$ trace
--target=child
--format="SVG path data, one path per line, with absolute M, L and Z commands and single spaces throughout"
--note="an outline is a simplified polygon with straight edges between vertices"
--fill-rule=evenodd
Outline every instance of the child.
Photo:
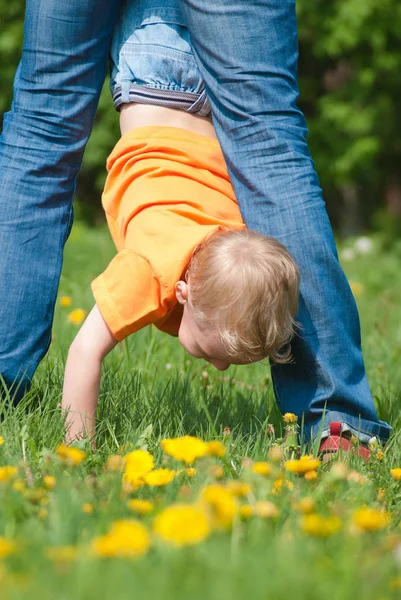
M 115 106 L 120 110 L 121 137 L 107 162 L 108 176 L 102 200 L 110 230 L 118 252 L 106 270 L 91 284 L 96 303 L 70 348 L 66 366 L 62 405 L 67 411 L 67 439 L 71 441 L 85 434 L 93 436 L 102 360 L 119 341 L 149 324 L 178 337 L 181 344 L 192 356 L 205 359 L 221 371 L 231 364 L 246 364 L 268 357 L 280 363 L 288 360 L 298 302 L 299 274 L 290 254 L 277 240 L 245 229 L 212 124 L 204 85 L 193 56 L 188 35 L 175 0 L 168 0 L 160 9 L 154 0 L 127 3 L 116 29 L 112 47 L 112 89 Z

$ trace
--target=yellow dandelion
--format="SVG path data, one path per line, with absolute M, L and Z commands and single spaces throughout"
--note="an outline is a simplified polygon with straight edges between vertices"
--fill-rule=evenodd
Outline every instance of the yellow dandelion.
M 26 490 L 26 488 L 25 481 L 21 479 L 15 479 L 12 484 L 12 488 L 16 491 L 20 493 L 24 493 Z
M 231 480 L 227 482 L 226 487 L 230 493 L 234 496 L 239 497 L 246 497 L 251 491 L 251 485 L 238 480 Z
M 237 504 L 232 495 L 226 488 L 221 485 L 215 484 L 211 484 L 204 488 L 201 494 L 201 499 L 209 508 L 212 514 L 215 526 L 224 528 L 228 528 L 231 526 L 237 511 Z
M 120 455 L 112 455 L 108 457 L 105 467 L 105 470 L 111 472 L 118 472 L 122 470 L 123 464 L 123 457 Z
M 65 308 L 71 306 L 72 302 L 72 300 L 70 296 L 61 296 L 60 299 L 60 305 Z
M 114 557 L 131 558 L 144 555 L 150 547 L 150 536 L 145 526 L 138 521 L 132 520 L 121 520 L 113 523 L 109 532 L 105 535 L 95 538 L 92 542 L 92 550 L 97 556 L 106 557 Z
M 197 472 L 195 468 L 191 467 L 190 467 L 186 469 L 186 473 L 189 478 L 196 476 Z
M 142 499 L 132 499 L 127 502 L 127 507 L 132 511 L 136 513 L 141 515 L 145 515 L 149 513 L 153 510 L 153 505 L 150 501 Z
M 221 457 L 220 458 L 225 456 L 226 450 L 225 445 L 220 441 L 217 440 L 213 441 L 207 442 L 207 451 L 208 455 L 217 457 Z
M 271 474 L 271 466 L 266 462 L 255 462 L 252 466 L 252 471 L 257 474 L 265 476 L 267 476 Z
M 334 480 L 338 480 L 338 481 L 346 479 L 348 475 L 348 468 L 346 464 L 342 462 L 338 462 L 333 465 L 330 471 L 330 475 Z
M 4 444 L 5 441 L 3 437 L 1 435 L 0 437 L 0 446 Z
M 283 419 L 285 423 L 296 423 L 297 421 L 297 417 L 295 414 L 291 413 L 286 413 L 283 415 Z
M 172 482 L 175 476 L 175 471 L 170 469 L 165 468 L 161 468 L 152 471 L 144 475 L 143 479 L 146 484 L 150 486 L 163 486 Z
M 384 452 L 380 450 L 379 449 L 376 453 L 375 457 L 377 461 L 383 461 L 384 459 Z
M 401 468 L 393 468 L 395 469 L 391 469 L 390 472 L 391 477 L 396 480 L 401 480 Z
M 81 325 L 86 317 L 86 311 L 80 308 L 73 310 L 68 316 L 68 321 L 74 325 Z
M 364 286 L 362 283 L 354 281 L 350 281 L 349 284 L 352 292 L 355 298 L 359 297 L 363 294 L 364 290 Z
M 192 464 L 196 459 L 208 455 L 208 444 L 198 438 L 191 436 L 183 436 L 185 437 L 167 439 L 161 440 L 161 445 L 163 450 L 167 455 L 171 456 L 177 460 L 183 461 L 188 465 Z
M 269 460 L 274 463 L 280 463 L 283 458 L 283 450 L 280 446 L 276 445 L 274 445 L 269 449 L 268 456 Z
M 210 469 L 210 473 L 213 478 L 218 479 L 222 479 L 224 475 L 224 468 L 220 465 L 213 465 Z
M 7 482 L 11 479 L 16 476 L 17 472 L 17 468 L 15 467 L 10 466 L 6 465 L 7 466 L 0 467 L 0 482 Z
M 254 514 L 259 517 L 265 519 L 272 518 L 276 518 L 279 513 L 278 509 L 272 502 L 268 501 L 259 501 L 255 503 L 254 510 Z
M 311 470 L 304 474 L 304 478 L 309 481 L 314 481 L 316 480 L 318 475 L 316 470 Z
M 0 537 L 0 559 L 5 558 L 15 552 L 16 547 L 15 543 L 11 541 L 4 537 Z
M 353 524 L 359 529 L 363 531 L 376 531 L 385 528 L 390 522 L 391 518 L 390 514 L 384 511 L 369 507 L 363 506 L 358 509 L 353 513 L 352 520 Z
M 82 512 L 86 514 L 92 514 L 94 510 L 94 507 L 92 503 L 84 503 L 82 507 Z
M 309 456 L 304 456 L 299 459 L 295 459 L 286 461 L 284 465 L 285 469 L 290 472 L 302 475 L 310 471 L 313 471 L 320 467 L 321 463 L 319 459 Z
M 125 465 L 124 480 L 129 483 L 134 483 L 148 473 L 153 470 L 154 464 L 154 458 L 148 451 L 142 450 L 134 450 L 134 451 L 124 456 L 124 461 Z
M 324 517 L 324 516 L 317 514 L 305 514 L 302 523 L 302 528 L 305 533 L 313 537 L 329 537 L 338 531 L 342 525 L 341 519 L 335 516 Z
M 48 510 L 46 508 L 42 507 L 39 509 L 38 516 L 42 520 L 46 518 L 48 514 Z
M 359 472 L 355 470 L 351 470 L 348 474 L 347 477 L 347 481 L 354 483 L 359 483 L 357 484 L 364 485 L 367 481 L 366 477 Z
M 249 520 L 253 515 L 253 509 L 251 505 L 247 504 L 246 504 L 244 505 L 243 505 L 239 508 L 238 513 L 241 519 L 245 520 Z
M 74 561 L 77 557 L 78 549 L 71 545 L 65 545 L 63 546 L 51 546 L 46 549 L 46 554 L 49 559 L 57 563 L 66 563 Z
M 295 508 L 304 514 L 311 514 L 314 512 L 315 508 L 315 504 L 314 500 L 310 496 L 306 496 L 306 497 L 300 499 L 299 502 L 294 505 Z
M 293 488 L 293 483 L 287 480 L 283 480 L 285 479 L 281 477 L 280 478 L 275 481 L 274 481 L 273 485 L 272 494 L 276 495 L 280 494 L 282 490 L 284 485 L 290 492 Z
M 66 463 L 71 466 L 77 466 L 87 457 L 87 453 L 75 447 L 66 446 L 65 444 L 60 444 L 57 448 L 56 452 L 60 459 Z
M 51 490 L 56 486 L 56 479 L 55 477 L 50 475 L 47 475 L 43 477 L 43 483 L 46 489 Z
M 201 507 L 182 504 L 176 504 L 168 507 L 159 514 L 154 521 L 153 526 L 154 533 L 165 541 L 169 542 L 177 546 L 193 545 L 201 542 L 209 536 L 210 532 L 210 524 L 206 513 Z
M 390 581 L 389 586 L 391 590 L 401 590 L 401 576 L 399 576 L 394 578 Z

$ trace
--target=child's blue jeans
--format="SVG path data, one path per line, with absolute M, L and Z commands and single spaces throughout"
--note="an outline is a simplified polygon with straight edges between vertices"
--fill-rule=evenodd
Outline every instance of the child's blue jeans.
M 391 428 L 378 420 L 366 378 L 361 351 L 359 320 L 354 300 L 338 261 L 333 237 L 313 163 L 307 149 L 305 120 L 296 105 L 298 90 L 296 81 L 297 39 L 294 0 L 181 0 L 181 9 L 189 29 L 197 63 L 204 80 L 216 128 L 246 226 L 278 238 L 292 253 L 301 271 L 300 332 L 293 345 L 294 364 L 273 367 L 273 381 L 280 410 L 303 415 L 306 437 L 314 436 L 331 421 L 340 421 L 366 439 L 376 435 L 386 439 Z M 8 384 L 19 382 L 18 400 L 50 343 L 52 319 L 62 261 L 62 250 L 71 225 L 71 205 L 84 148 L 89 137 L 104 76 L 112 33 L 120 8 L 120 1 L 94 0 L 27 0 L 23 54 L 15 79 L 13 106 L 5 116 L 0 146 L 0 372 Z

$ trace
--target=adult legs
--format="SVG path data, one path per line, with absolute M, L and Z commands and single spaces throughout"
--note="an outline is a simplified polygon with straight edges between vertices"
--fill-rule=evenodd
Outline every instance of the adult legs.
M 339 421 L 365 441 L 375 434 L 387 439 L 390 429 L 387 424 L 378 421 L 366 377 L 361 350 L 359 318 L 351 291 L 338 261 L 335 245 L 319 184 L 307 146 L 305 121 L 297 106 L 297 32 L 294 0 L 181 0 L 184 14 L 189 28 L 196 57 L 205 82 L 217 132 L 244 219 L 248 227 L 276 237 L 289 249 L 299 266 L 302 278 L 299 316 L 300 331 L 293 344 L 294 363 L 287 365 L 275 365 L 272 370 L 277 402 L 283 412 L 292 412 L 302 417 L 306 439 L 328 429 L 329 421 Z
M 120 0 L 69 0 L 63 3 L 56 0 L 27 0 L 22 58 L 15 77 L 13 102 L 10 112 L 5 115 L 0 146 L 0 373 L 17 400 L 22 396 L 38 363 L 45 353 L 50 342 L 55 300 L 62 263 L 62 253 L 72 220 L 72 200 L 75 189 L 75 180 L 81 164 L 84 148 L 90 133 L 105 73 L 111 36 L 119 10 Z

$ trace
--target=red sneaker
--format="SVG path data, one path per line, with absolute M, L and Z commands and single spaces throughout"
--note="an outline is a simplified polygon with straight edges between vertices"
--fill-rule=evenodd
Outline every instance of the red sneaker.
M 330 435 L 322 440 L 319 449 L 319 454 L 326 456 L 333 454 L 341 450 L 341 451 L 350 452 L 362 458 L 367 462 L 370 456 L 370 450 L 366 447 L 360 444 L 355 447 L 351 442 L 351 441 L 341 435 L 341 422 L 331 422 L 330 425 Z

